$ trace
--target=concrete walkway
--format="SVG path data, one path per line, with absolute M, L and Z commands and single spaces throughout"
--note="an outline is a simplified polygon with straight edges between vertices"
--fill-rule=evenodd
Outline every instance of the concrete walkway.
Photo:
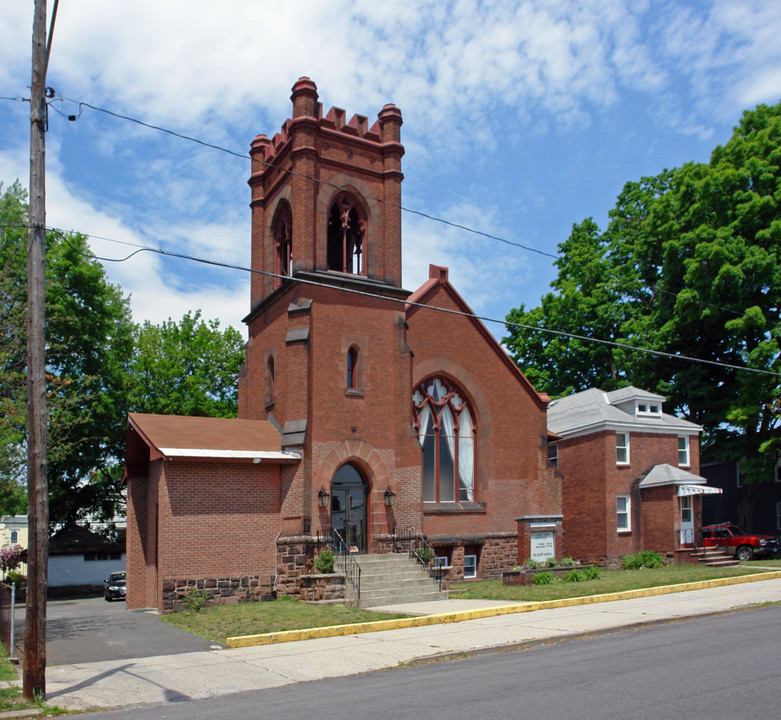
M 388 611 L 427 615 L 435 613 L 448 620 L 421 626 L 252 646 L 125 660 L 47 667 L 47 703 L 74 710 L 103 709 L 206 698 L 394 667 L 402 664 L 495 648 L 519 646 L 570 636 L 607 632 L 625 627 L 722 612 L 762 603 L 781 602 L 781 572 L 763 574 L 764 579 L 738 584 L 724 584 L 683 592 L 652 589 L 630 599 L 584 598 L 570 606 L 531 610 L 528 603 L 515 606 L 489 601 L 451 600 L 434 603 L 390 606 Z

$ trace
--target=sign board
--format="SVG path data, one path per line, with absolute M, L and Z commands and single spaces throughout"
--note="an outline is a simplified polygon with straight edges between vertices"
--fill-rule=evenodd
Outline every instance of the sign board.
M 544 532 L 531 532 L 531 559 L 539 562 L 543 562 L 555 557 L 555 532 L 550 531 Z

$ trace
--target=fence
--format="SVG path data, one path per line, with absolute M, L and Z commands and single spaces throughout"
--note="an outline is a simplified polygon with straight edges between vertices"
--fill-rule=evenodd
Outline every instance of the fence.
M 15 630 L 15 619 L 14 615 L 15 601 L 15 584 L 9 585 L 1 582 L 0 587 L 0 638 L 4 644 L 10 658 L 14 658 Z

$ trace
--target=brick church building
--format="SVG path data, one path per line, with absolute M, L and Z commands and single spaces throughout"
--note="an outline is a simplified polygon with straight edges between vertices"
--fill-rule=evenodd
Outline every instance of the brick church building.
M 561 544 L 561 477 L 548 460 L 547 397 L 535 390 L 449 282 L 446 268 L 431 265 L 428 282 L 412 293 L 401 287 L 401 113 L 393 104 L 383 107 L 375 124 L 334 107 L 324 116 L 313 81 L 301 77 L 292 89 L 292 116 L 272 139 L 260 134 L 251 145 L 252 278 L 245 365 L 240 380 L 238 420 L 130 415 L 126 469 L 128 492 L 128 606 L 170 609 L 172 594 L 187 586 L 221 587 L 228 596 L 245 600 L 277 592 L 294 594 L 298 578 L 309 569 L 320 539 L 338 530 L 360 563 L 361 555 L 391 552 L 398 532 L 423 533 L 442 562 L 452 566 L 453 577 L 494 577 L 531 555 L 531 533 L 546 529 L 553 543 Z

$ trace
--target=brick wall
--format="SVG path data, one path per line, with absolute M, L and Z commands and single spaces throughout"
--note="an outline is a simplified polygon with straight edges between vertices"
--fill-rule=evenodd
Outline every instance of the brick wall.
M 563 501 L 566 555 L 591 562 L 614 562 L 622 556 L 646 549 L 665 552 L 673 550 L 676 546 L 675 530 L 679 523 L 677 503 L 673 501 L 674 488 L 670 485 L 661 493 L 638 489 L 639 480 L 654 466 L 660 464 L 678 465 L 678 435 L 641 432 L 630 432 L 630 464 L 616 465 L 615 431 L 600 431 L 588 435 L 560 440 L 558 450 L 558 466 L 563 478 Z M 620 494 L 630 495 L 631 527 L 629 532 L 617 530 L 616 497 Z M 699 442 L 697 436 L 690 436 L 690 466 L 685 469 L 696 474 L 699 470 Z

